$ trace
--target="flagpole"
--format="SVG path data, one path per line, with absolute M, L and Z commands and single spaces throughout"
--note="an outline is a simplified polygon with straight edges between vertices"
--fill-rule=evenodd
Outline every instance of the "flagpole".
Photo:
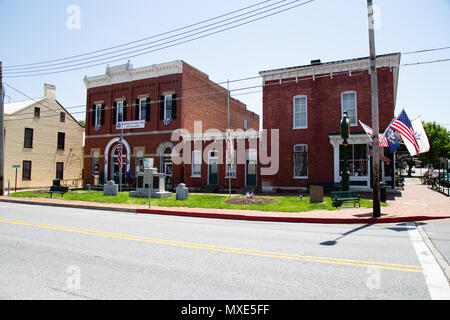
M 230 135 L 230 139 L 231 139 L 230 122 L 230 97 L 229 84 L 229 80 L 227 80 L 227 101 L 228 119 L 228 134 Z M 231 169 L 228 173 L 229 187 L 229 196 L 231 199 Z M 230 169 L 232 165 L 231 161 L 229 161 Z M 228 151 L 231 153 L 231 150 Z M 229 148 L 231 147 L 230 145 Z
M 372 179 L 373 183 L 372 185 L 373 193 L 373 217 L 376 218 L 381 216 L 381 212 L 380 203 L 381 199 L 380 180 L 380 158 L 379 135 L 379 117 L 378 94 L 378 86 L 376 60 L 375 40 L 374 25 L 374 13 L 372 0 L 367 0 L 368 18 L 370 61 L 371 94 L 372 113 L 373 145 L 373 153 L 372 157 L 373 161 L 372 166 L 373 175 Z
M 120 143 L 121 141 L 120 148 L 120 158 L 121 156 L 120 163 L 121 164 L 119 167 L 119 184 L 120 192 L 122 192 L 122 176 L 123 158 L 123 151 L 122 153 L 123 147 L 123 112 L 122 114 L 121 124 L 121 128 Z M 124 110 L 123 111 L 124 113 Z

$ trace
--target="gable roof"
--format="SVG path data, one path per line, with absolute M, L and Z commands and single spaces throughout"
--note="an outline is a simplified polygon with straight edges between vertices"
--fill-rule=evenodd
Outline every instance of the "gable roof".
M 33 100 L 28 100 L 12 103 L 4 104 L 4 113 L 7 115 L 11 115 L 28 107 L 35 104 L 40 102 L 46 98 L 44 97 L 41 98 Z

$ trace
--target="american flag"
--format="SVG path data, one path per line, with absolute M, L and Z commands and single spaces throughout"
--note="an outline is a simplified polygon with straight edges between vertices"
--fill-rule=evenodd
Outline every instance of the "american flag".
M 120 138 L 116 148 L 118 156 L 118 162 L 119 168 L 122 168 L 122 142 Z
M 361 125 L 369 137 L 370 141 L 371 139 L 372 134 L 373 136 L 373 132 L 372 128 L 366 125 L 360 121 L 359 121 Z M 379 134 L 379 146 L 382 147 L 388 147 L 388 143 L 386 137 L 383 135 Z
M 409 141 L 414 147 L 416 151 L 416 153 L 419 153 L 419 146 L 414 134 L 414 130 L 410 121 L 405 111 L 403 110 L 397 119 L 391 124 L 391 128 L 397 131 L 401 134 L 403 138 Z

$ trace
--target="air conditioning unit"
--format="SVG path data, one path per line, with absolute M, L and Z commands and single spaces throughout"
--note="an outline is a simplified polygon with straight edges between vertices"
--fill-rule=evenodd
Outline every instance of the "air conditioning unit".
M 300 152 L 304 153 L 308 152 L 308 146 L 306 145 L 295 145 L 294 148 L 294 152 Z

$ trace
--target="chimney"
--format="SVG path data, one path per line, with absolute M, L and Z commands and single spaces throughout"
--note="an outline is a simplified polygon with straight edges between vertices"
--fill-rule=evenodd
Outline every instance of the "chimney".
M 56 87 L 53 85 L 44 83 L 44 97 L 49 99 L 54 100 L 56 99 Z
M 315 59 L 317 60 L 311 60 L 311 65 L 320 65 L 321 64 L 321 60 L 319 59 Z

